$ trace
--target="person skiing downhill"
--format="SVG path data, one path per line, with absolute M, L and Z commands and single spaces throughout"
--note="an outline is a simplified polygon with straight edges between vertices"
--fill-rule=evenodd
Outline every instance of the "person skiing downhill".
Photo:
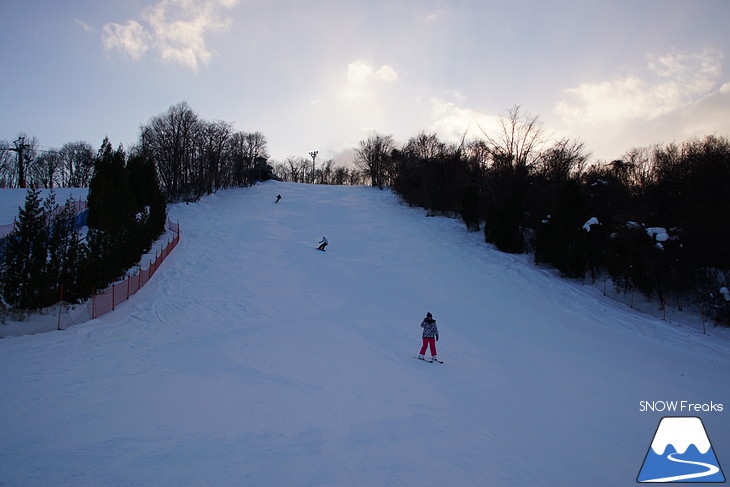
M 326 237 L 323 236 L 321 241 L 318 243 L 320 244 L 318 248 L 318 250 L 324 251 L 326 246 L 328 245 L 328 241 Z
M 430 312 L 428 312 L 425 317 L 420 326 L 423 328 L 423 332 L 422 336 L 423 344 L 418 357 L 421 360 L 426 360 L 424 355 L 427 349 L 430 348 L 432 359 L 437 361 L 437 353 L 435 344 L 439 337 L 437 325 Z

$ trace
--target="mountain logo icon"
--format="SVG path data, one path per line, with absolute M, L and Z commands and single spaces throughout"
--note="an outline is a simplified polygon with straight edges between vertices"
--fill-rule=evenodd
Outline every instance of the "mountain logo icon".
M 664 417 L 660 421 L 637 478 L 637 482 L 665 483 L 674 482 L 720 483 L 726 480 L 701 419 L 697 417 Z

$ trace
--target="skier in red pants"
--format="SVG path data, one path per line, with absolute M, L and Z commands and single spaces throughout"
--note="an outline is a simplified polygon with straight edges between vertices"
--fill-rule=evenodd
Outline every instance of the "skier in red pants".
M 421 324 L 423 331 L 423 344 L 418 357 L 420 360 L 425 360 L 424 354 L 429 346 L 433 360 L 437 360 L 437 354 L 435 345 L 438 340 L 438 329 L 436 325 L 436 321 L 433 319 L 432 315 L 429 311 Z

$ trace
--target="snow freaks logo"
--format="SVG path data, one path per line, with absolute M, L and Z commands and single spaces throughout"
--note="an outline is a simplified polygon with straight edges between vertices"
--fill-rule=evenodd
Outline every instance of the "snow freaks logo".
M 664 417 L 660 421 L 637 478 L 637 482 L 651 482 L 655 483 L 676 482 L 720 483 L 725 482 L 725 478 L 700 417 Z

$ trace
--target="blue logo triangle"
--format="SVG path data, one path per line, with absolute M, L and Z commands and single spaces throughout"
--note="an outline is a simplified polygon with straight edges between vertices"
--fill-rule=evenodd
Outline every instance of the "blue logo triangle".
M 697 417 L 664 417 L 660 422 L 655 433 L 637 478 L 637 482 L 666 483 L 674 482 L 721 483 L 726 480 L 701 419 Z

